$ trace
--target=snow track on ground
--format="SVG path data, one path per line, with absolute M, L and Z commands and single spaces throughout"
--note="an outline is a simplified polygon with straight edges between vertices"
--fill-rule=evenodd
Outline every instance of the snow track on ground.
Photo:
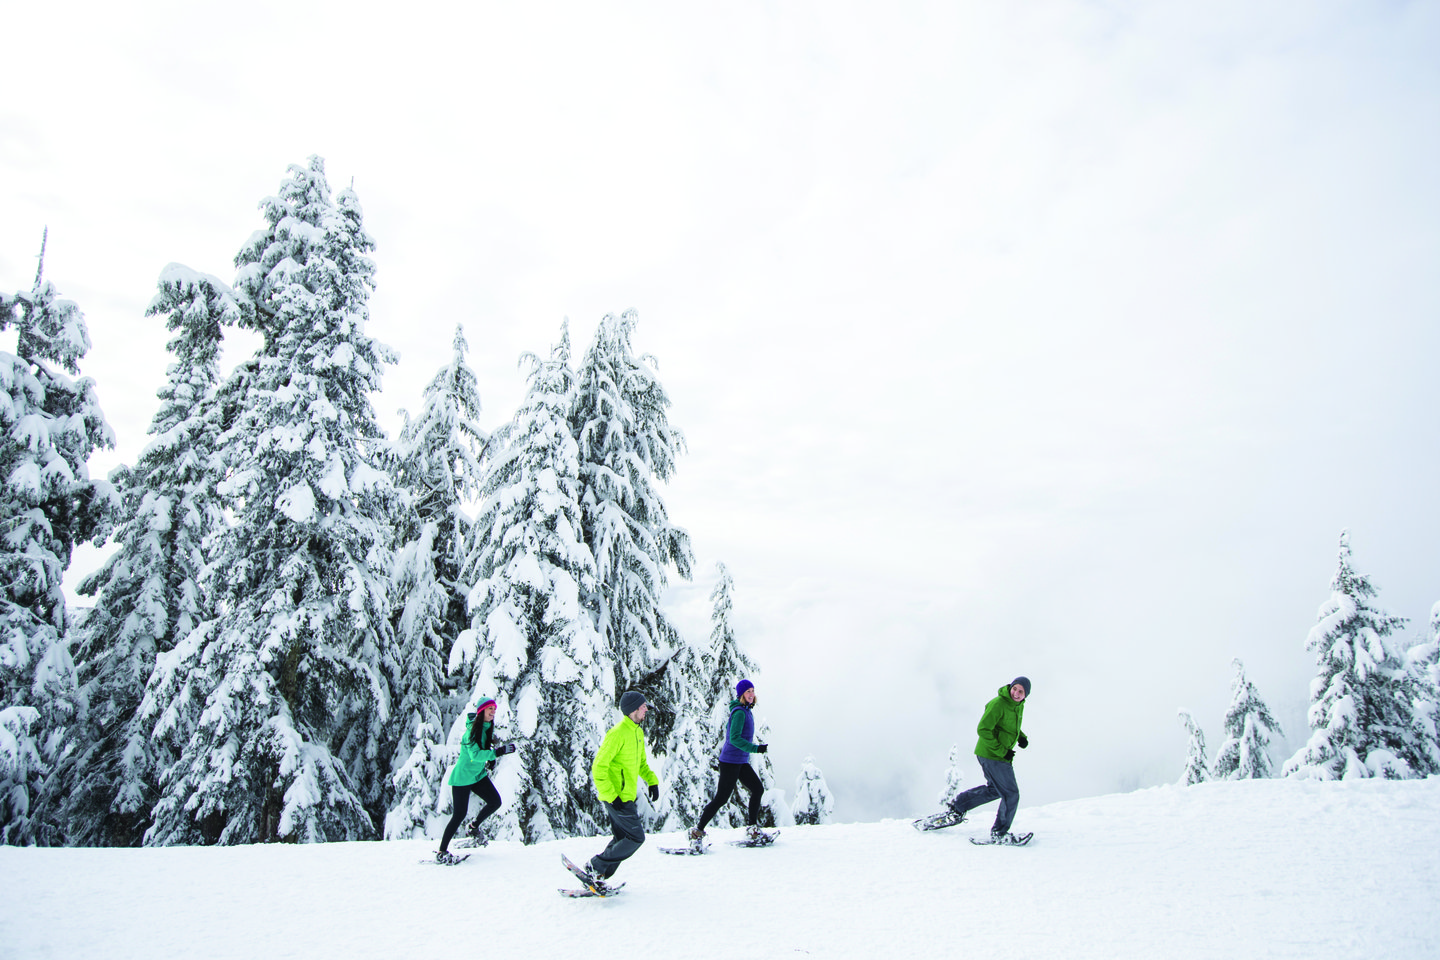
M 604 845 L 599 837 L 531 845 L 496 842 L 455 868 L 438 869 L 415 862 L 435 845 L 424 841 L 135 850 L 0 848 L 0 957 L 211 958 L 397 958 L 484 955 L 516 958 L 649 957 L 683 958 L 930 957 L 1079 958 L 1426 958 L 1440 956 L 1440 777 L 1424 781 L 1339 783 L 1256 781 L 1159 788 L 1020 810 L 1015 827 L 1037 834 L 1029 848 L 975 847 L 967 838 L 988 829 L 991 806 L 960 827 L 920 835 L 905 821 L 788 828 L 773 848 L 743 849 L 717 843 L 706 857 L 667 857 L 654 848 L 684 842 L 678 834 L 653 838 L 616 876 L 629 884 L 622 897 L 568 901 L 555 891 L 574 884 L 558 857 L 587 858 Z

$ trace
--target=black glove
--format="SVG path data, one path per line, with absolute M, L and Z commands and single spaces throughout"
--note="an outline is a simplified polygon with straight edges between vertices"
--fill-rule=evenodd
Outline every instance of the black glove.
M 517 747 L 514 743 L 505 743 L 494 748 L 497 757 L 507 755 L 516 751 Z
M 658 784 L 651 784 L 648 788 L 648 794 L 649 800 L 653 803 L 658 801 L 660 790 Z
M 757 744 L 755 752 L 760 753 L 764 753 L 768 752 L 768 744 L 762 744 Z
M 1015 751 L 1012 747 L 1012 749 L 1008 750 L 1003 759 L 1007 762 L 1012 762 L 1015 756 Z
M 1024 749 L 1028 747 L 1028 739 L 1022 732 L 1018 737 L 1017 743 L 1020 749 Z

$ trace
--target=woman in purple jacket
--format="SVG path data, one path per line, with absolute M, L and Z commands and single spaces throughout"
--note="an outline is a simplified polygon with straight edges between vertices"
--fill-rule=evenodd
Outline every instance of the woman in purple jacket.
M 753 743 L 754 719 L 751 711 L 756 701 L 755 685 L 748 679 L 742 679 L 736 685 L 736 699 L 731 701 L 725 739 L 719 754 L 719 781 L 715 795 L 705 808 L 698 824 L 689 834 L 692 843 L 699 844 L 705 835 L 705 827 L 731 796 L 738 781 L 751 793 L 746 821 L 750 838 L 755 839 L 760 830 L 758 824 L 764 787 L 750 763 L 750 754 L 767 752 L 769 745 Z

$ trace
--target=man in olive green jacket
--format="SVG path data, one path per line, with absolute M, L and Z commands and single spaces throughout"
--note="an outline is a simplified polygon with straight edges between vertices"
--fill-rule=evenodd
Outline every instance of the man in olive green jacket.
M 1018 804 L 1019 794 L 1012 764 L 1017 746 L 1022 749 L 1028 747 L 1028 739 L 1022 729 L 1024 702 L 1030 693 L 1031 681 L 1022 675 L 1005 687 L 1000 687 L 997 697 L 988 702 L 977 728 L 978 739 L 975 752 L 986 780 L 985 784 L 960 793 L 949 805 L 954 818 L 938 826 L 947 826 L 962 821 L 970 809 L 997 799 L 1001 801 L 991 830 L 992 838 L 1002 842 L 1013 840 L 1009 833 Z
M 607 732 L 592 764 L 592 774 L 598 797 L 605 805 L 612 827 L 613 838 L 605 850 L 590 860 L 588 866 L 590 873 L 602 881 L 610 878 L 621 863 L 639 849 L 645 838 L 644 827 L 636 806 L 637 789 L 641 778 L 647 783 L 649 798 L 653 802 L 659 799 L 658 779 L 649 766 L 646 758 L 644 733 L 639 725 L 645 717 L 649 707 L 641 693 L 628 691 L 621 696 L 620 707 L 625 716 Z

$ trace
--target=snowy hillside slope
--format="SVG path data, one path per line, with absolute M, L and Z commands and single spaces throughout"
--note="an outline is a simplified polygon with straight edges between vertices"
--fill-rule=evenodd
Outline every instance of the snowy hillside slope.
M 600 849 L 598 839 L 574 839 L 530 846 L 497 842 L 455 868 L 419 864 L 434 844 L 421 841 L 136 850 L 0 848 L 0 957 L 211 958 L 416 958 L 470 956 L 521 958 L 912 958 L 989 956 L 1011 958 L 1431 958 L 1440 956 L 1440 778 L 1423 781 L 1318 783 L 1267 780 L 1157 788 L 1020 810 L 1016 827 L 1037 834 L 1028 848 L 976 847 L 966 838 L 987 831 L 993 806 L 957 829 L 921 835 L 903 821 L 790 828 L 773 848 L 752 850 L 718 844 L 703 858 L 665 857 L 654 848 L 677 837 L 653 838 L 618 874 L 629 886 L 619 897 L 605 900 L 564 900 L 555 889 L 575 884 L 557 863 L 561 851 L 578 860 Z

